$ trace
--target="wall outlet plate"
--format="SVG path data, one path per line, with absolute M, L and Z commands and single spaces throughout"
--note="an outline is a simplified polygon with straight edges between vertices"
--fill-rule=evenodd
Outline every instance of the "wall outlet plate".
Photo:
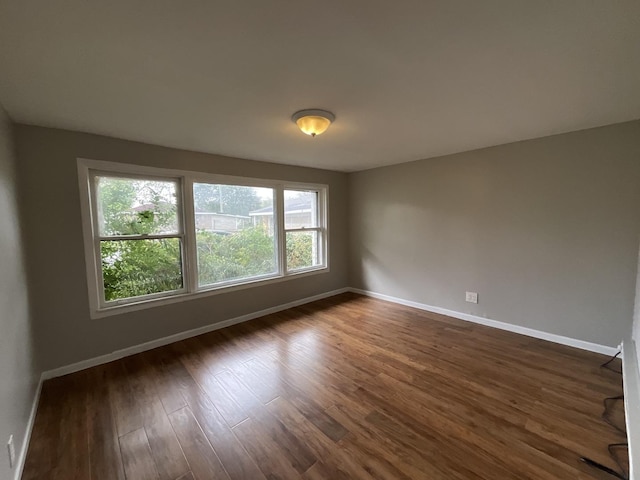
M 15 448 L 13 436 L 11 434 L 7 443 L 7 449 L 9 458 L 9 462 L 10 468 L 13 468 L 15 464 Z
M 468 292 L 467 290 L 466 295 L 466 302 L 477 304 L 478 302 L 478 293 L 476 292 Z

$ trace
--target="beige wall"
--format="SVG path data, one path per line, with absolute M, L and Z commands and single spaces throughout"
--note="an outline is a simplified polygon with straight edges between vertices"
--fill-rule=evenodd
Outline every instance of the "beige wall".
M 640 220 L 640 121 L 637 121 L 349 174 L 350 222 L 350 282 L 352 286 L 431 305 L 615 347 L 628 329 L 632 318 Z M 466 290 L 479 292 L 479 305 L 464 302 Z
M 347 223 L 345 206 L 347 199 L 347 175 L 341 173 L 238 159 L 179 150 L 76 132 L 19 125 L 16 129 L 16 141 L 20 163 L 20 179 L 26 193 L 23 198 L 25 231 L 29 256 L 29 274 L 44 370 L 51 369 L 180 332 L 347 286 Z M 216 295 L 95 320 L 90 320 L 83 246 L 76 157 L 241 176 L 329 184 L 330 255 L 331 271 L 327 273 Z
M 10 121 L 0 105 L 0 441 L 2 448 L 0 455 L 0 478 L 5 479 L 13 478 L 15 471 L 10 469 L 5 444 L 11 434 L 13 434 L 17 457 L 20 452 L 39 376 L 39 370 L 36 364 L 34 342 L 28 304 L 27 284 L 20 228 L 19 224 L 14 151 L 12 142 Z

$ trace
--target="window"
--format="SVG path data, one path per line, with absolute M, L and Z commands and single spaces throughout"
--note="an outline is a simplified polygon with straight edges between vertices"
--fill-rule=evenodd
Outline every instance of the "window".
M 97 224 L 93 227 L 98 233 L 95 246 L 102 275 L 101 289 L 103 304 L 117 303 L 140 296 L 175 293 L 183 291 L 182 224 L 179 213 L 179 183 L 175 180 L 162 180 L 120 177 L 98 173 L 92 175 L 92 183 L 95 196 L 96 214 L 92 220 Z
M 328 265 L 327 255 L 326 186 L 301 184 L 222 176 L 93 161 L 78 160 L 89 289 L 92 316 L 98 317 L 160 303 L 179 301 L 189 296 L 213 294 L 231 288 L 245 288 L 257 282 L 273 282 L 326 270 Z
M 268 209 L 273 211 L 274 199 L 274 189 L 257 187 L 202 183 L 194 183 L 193 188 L 195 215 L 198 279 L 198 286 L 203 287 L 278 273 L 277 246 L 274 222 L 265 223 L 255 221 L 260 218 L 253 213 Z
M 284 209 L 286 244 L 286 267 L 288 272 L 317 266 L 321 264 L 322 252 L 322 231 L 318 206 L 318 191 L 311 190 L 284 190 Z

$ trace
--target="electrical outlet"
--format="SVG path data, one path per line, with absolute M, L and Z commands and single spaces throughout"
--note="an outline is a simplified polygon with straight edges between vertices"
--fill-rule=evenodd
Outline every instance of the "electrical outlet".
M 15 464 L 15 448 L 14 444 L 13 435 L 10 435 L 9 439 L 7 443 L 7 447 L 9 459 L 9 465 L 12 469 Z
M 466 295 L 466 302 L 478 304 L 478 293 L 476 292 L 468 292 L 467 290 Z

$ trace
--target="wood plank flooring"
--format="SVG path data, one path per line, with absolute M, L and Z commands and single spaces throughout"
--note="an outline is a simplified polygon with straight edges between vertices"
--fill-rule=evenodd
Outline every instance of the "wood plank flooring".
M 353 294 L 343 294 L 45 382 L 22 479 L 77 480 L 340 479 L 406 480 L 411 479 L 532 479 L 607 479 L 579 461 L 581 454 L 617 469 L 607 452 L 607 444 L 626 440 L 601 418 L 603 398 L 621 394 L 621 375 L 598 367 L 606 357 Z M 624 424 L 617 411 L 615 421 Z

